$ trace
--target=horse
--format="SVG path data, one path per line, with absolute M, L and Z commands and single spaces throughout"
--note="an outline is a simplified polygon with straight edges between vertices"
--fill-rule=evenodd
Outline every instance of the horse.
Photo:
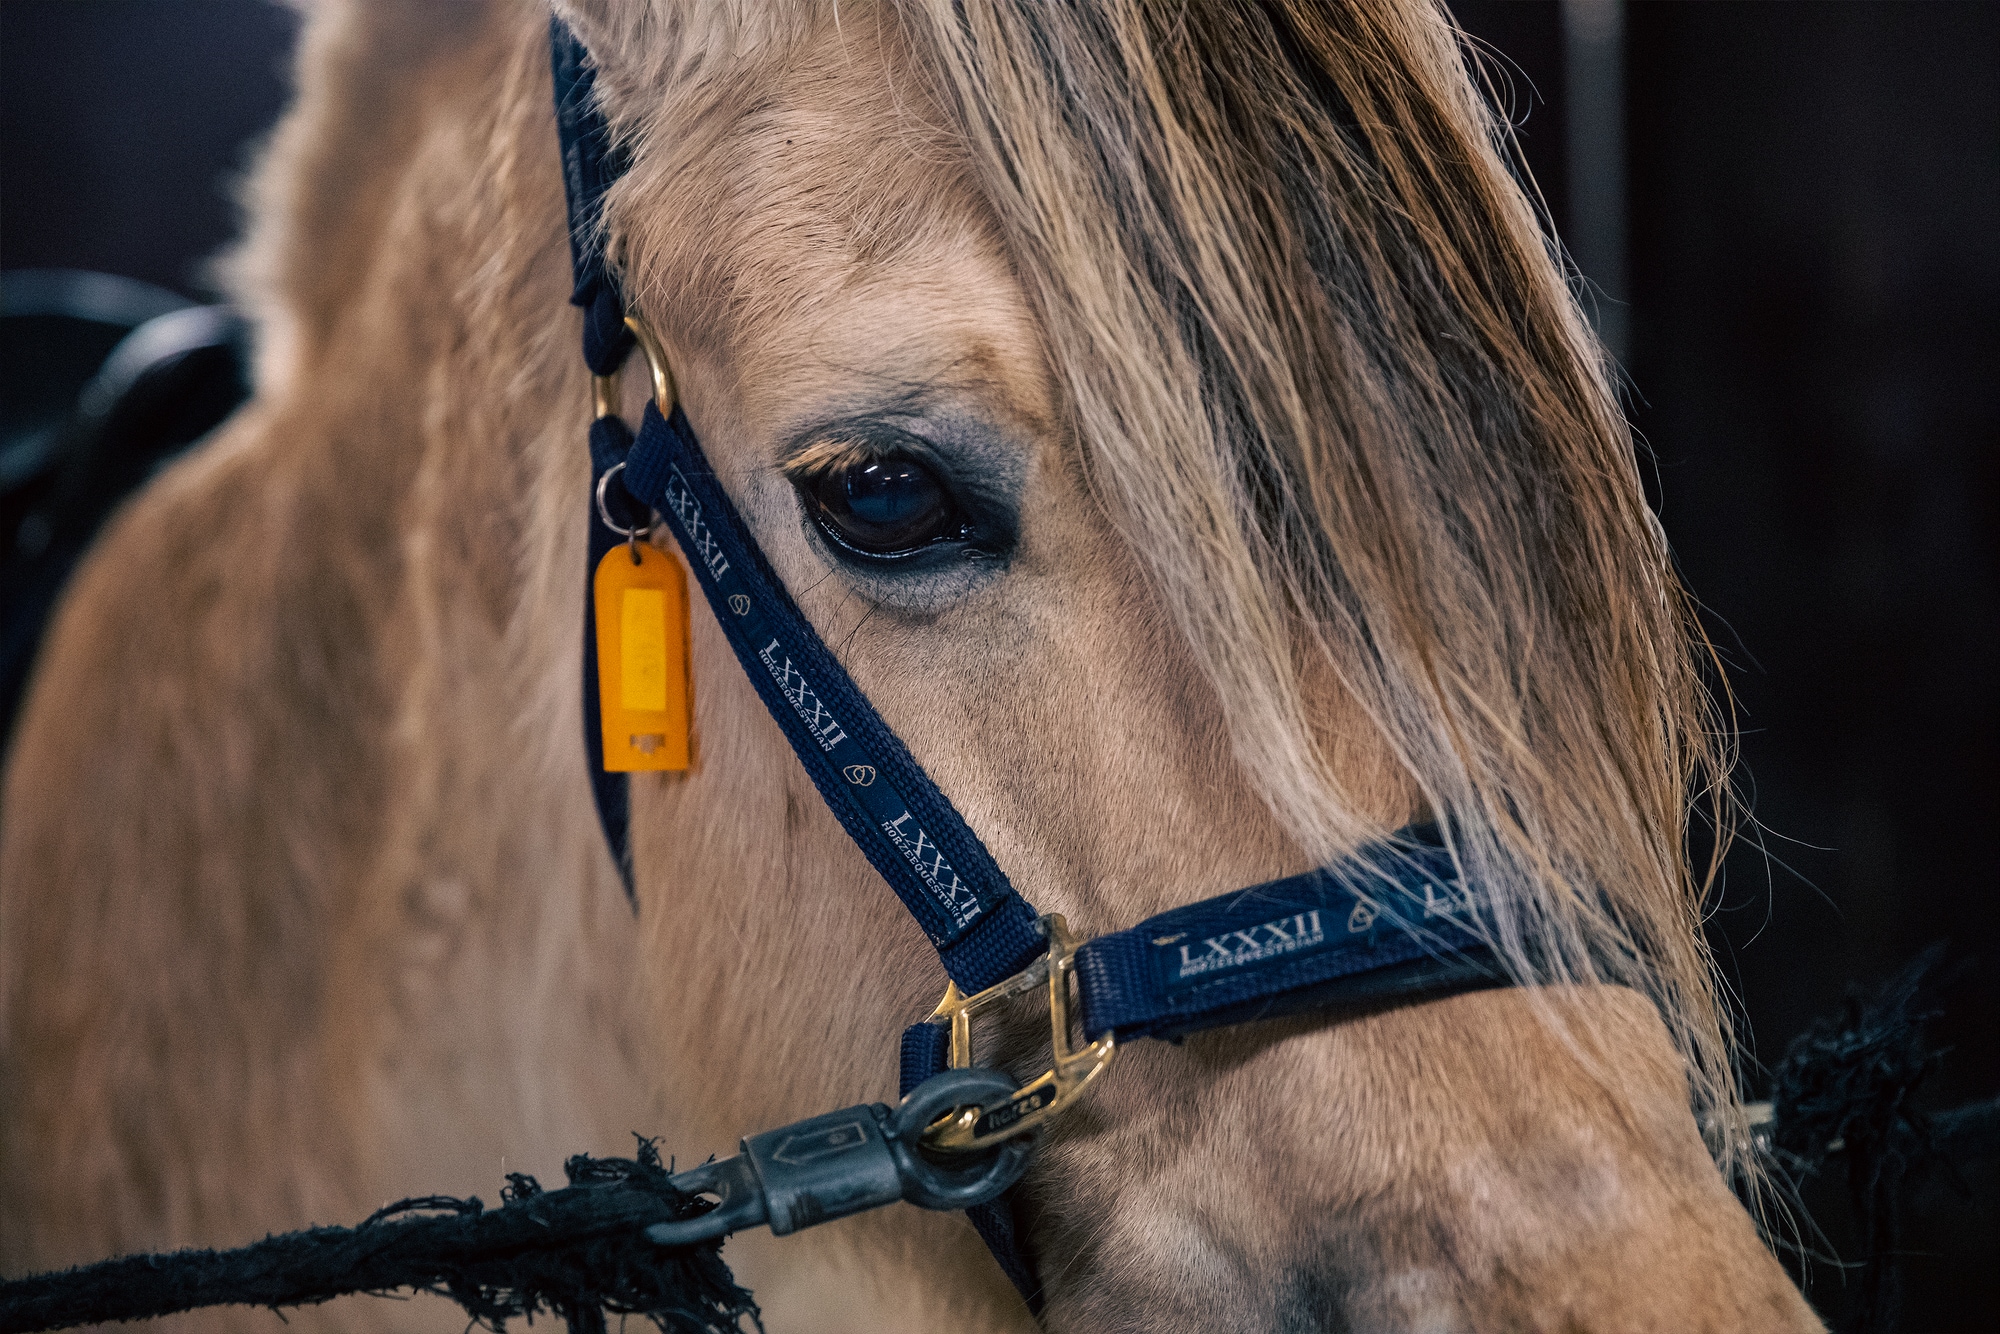
M 1727 822 L 1726 747 L 1693 625 L 1596 346 L 1450 17 L 1428 0 L 877 0 L 744 6 L 717 0 L 556 0 L 595 65 L 596 96 L 628 167 L 607 198 L 602 240 L 628 305 L 652 325 L 727 492 L 813 626 L 1016 882 L 1085 935 L 1339 857 L 1414 820 L 1435 819 L 1492 901 L 1489 943 L 1515 986 L 1342 1006 L 1134 1048 L 1049 1133 L 1012 1200 L 1048 1330 L 1818 1330 L 1733 1185 L 1754 1187 L 1727 1011 L 1700 933 L 1706 873 L 1684 850 L 1693 801 Z M 578 359 L 543 4 L 327 0 L 304 20 L 294 102 L 246 187 L 248 229 L 224 271 L 259 332 L 252 401 L 121 512 L 65 593 L 7 761 L 0 855 L 4 1099 L 0 1259 L 11 1272 L 347 1219 L 413 1191 L 469 1192 L 645 1130 L 691 1161 L 749 1132 L 893 1089 L 897 1031 L 936 1000 L 939 964 L 824 806 L 705 611 L 692 616 L 693 763 L 630 779 L 632 904 L 595 820 L 579 725 L 590 383 Z M 781 1239 L 744 1234 L 726 1252 L 775 1330 L 1032 1329 L 1036 1321 L 961 1217 L 898 1207 Z M 827 487 L 885 462 L 919 483 L 921 548 L 826 507 Z M 448 1308 L 356 1298 L 287 1316 L 305 1329 L 447 1328 Z M 1048 1060 L 1046 1020 L 1005 1017 L 981 1062 L 1020 1073 Z M 272 1315 L 236 1309 L 189 1325 L 268 1329 Z M 618 406 L 634 420 L 647 390 L 627 374 Z

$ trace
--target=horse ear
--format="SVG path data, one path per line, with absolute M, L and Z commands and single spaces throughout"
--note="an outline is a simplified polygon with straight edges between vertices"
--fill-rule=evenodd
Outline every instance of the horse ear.
M 692 58 L 705 54 L 739 58 L 790 44 L 812 21 L 812 5 L 772 4 L 769 0 L 551 0 L 554 14 L 570 26 L 600 69 L 621 72 L 691 70 Z
M 632 11 L 643 11 L 649 7 L 646 0 L 554 0 L 551 7 L 555 17 L 568 26 L 595 58 L 600 51 L 610 53 L 618 49 L 621 30 L 632 25 Z
M 624 63 L 619 58 L 633 34 L 629 30 L 637 27 L 636 15 L 649 7 L 648 0 L 554 0 L 551 6 L 554 16 L 570 29 L 590 54 L 593 64 Z

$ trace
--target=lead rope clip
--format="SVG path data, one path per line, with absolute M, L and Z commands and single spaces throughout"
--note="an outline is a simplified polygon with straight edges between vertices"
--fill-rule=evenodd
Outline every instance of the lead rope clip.
M 778 1236 L 903 1200 L 932 1210 L 962 1210 L 995 1200 L 1020 1178 L 1034 1149 L 1035 1137 L 1019 1134 L 986 1155 L 942 1158 L 924 1150 L 925 1130 L 934 1123 L 969 1110 L 976 1118 L 988 1104 L 1003 1105 L 1014 1095 L 1013 1080 L 996 1070 L 968 1068 L 946 1070 L 922 1083 L 892 1109 L 882 1104 L 858 1105 L 744 1138 L 738 1155 L 674 1175 L 672 1185 L 685 1192 L 716 1198 L 716 1207 L 696 1217 L 647 1227 L 644 1237 L 660 1246 L 687 1247 L 763 1224 Z

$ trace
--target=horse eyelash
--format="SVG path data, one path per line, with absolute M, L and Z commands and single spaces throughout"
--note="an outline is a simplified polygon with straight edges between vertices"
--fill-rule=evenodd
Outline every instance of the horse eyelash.
M 899 454 L 918 460 L 944 481 L 952 474 L 925 439 L 889 426 L 863 427 L 859 429 L 837 430 L 806 437 L 806 442 L 778 463 L 778 471 L 797 484 L 809 484 L 831 472 Z
M 851 436 L 841 435 L 818 438 L 780 463 L 780 471 L 796 485 L 806 485 L 838 470 L 887 457 L 896 452 L 918 453 L 913 450 L 898 451 L 884 448 L 881 443 Z

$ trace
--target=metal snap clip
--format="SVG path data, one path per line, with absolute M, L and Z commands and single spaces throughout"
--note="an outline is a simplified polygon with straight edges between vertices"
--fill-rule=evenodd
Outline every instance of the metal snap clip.
M 894 1109 L 878 1104 L 851 1107 L 744 1138 L 738 1156 L 705 1164 L 672 1177 L 672 1185 L 685 1192 L 716 1197 L 715 1208 L 692 1217 L 648 1227 L 643 1234 L 657 1245 L 684 1248 L 763 1224 L 778 1236 L 902 1200 L 933 1210 L 959 1210 L 996 1199 L 1024 1174 L 1037 1139 L 1018 1130 L 992 1153 L 941 1160 L 923 1153 L 921 1142 L 934 1121 L 965 1110 L 976 1116 L 986 1104 L 1001 1104 L 1011 1096 L 1012 1082 L 1004 1073 L 981 1069 L 946 1070 L 919 1085 Z

